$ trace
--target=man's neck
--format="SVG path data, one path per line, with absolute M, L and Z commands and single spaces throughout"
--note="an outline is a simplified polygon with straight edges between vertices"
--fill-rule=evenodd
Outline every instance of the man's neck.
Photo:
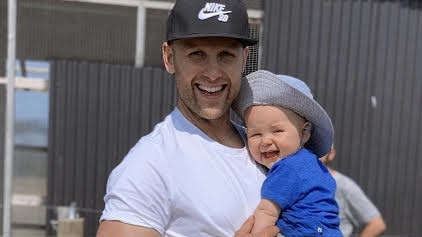
M 224 115 L 217 119 L 213 119 L 211 120 L 202 118 L 198 116 L 193 117 L 179 109 L 186 118 L 188 120 L 198 128 L 205 134 L 212 139 L 217 142 L 228 147 L 235 148 L 244 148 L 244 143 L 239 133 L 230 120 L 230 114 L 228 113 Z

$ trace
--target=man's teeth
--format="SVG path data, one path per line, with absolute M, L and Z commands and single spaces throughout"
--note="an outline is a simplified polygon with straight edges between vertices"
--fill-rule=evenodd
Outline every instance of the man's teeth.
M 199 89 L 206 91 L 210 93 L 222 90 L 223 86 L 213 87 L 208 87 L 200 85 L 199 86 L 198 85 Z

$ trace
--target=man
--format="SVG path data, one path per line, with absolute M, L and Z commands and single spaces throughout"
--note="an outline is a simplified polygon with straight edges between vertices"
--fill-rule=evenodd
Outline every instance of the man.
M 375 237 L 380 235 L 386 230 L 386 225 L 378 209 L 365 194 L 361 188 L 349 177 L 335 170 L 330 166 L 336 154 L 336 150 L 333 146 L 331 150 L 326 156 L 319 158 L 325 164 L 326 164 L 337 183 L 337 188 L 335 196 L 339 206 L 340 228 L 344 237 L 348 237 L 351 236 L 355 227 L 360 229 L 359 236 L 362 237 Z
M 242 135 L 243 129 L 230 121 L 230 107 L 239 90 L 241 78 L 249 51 L 249 47 L 257 42 L 248 36 L 248 18 L 245 5 L 241 0 L 220 0 L 212 3 L 202 0 L 177 0 L 169 16 L 167 24 L 167 42 L 163 43 L 162 50 L 164 64 L 168 72 L 174 75 L 178 95 L 177 106 L 151 133 L 144 137 L 134 146 L 121 163 L 110 173 L 105 198 L 105 207 L 96 237 L 123 237 L 196 236 L 205 237 L 209 236 L 266 237 L 275 236 L 278 232 L 278 227 L 272 226 L 259 233 L 252 235 L 250 231 L 253 225 L 253 218 L 249 218 L 260 199 L 259 191 L 265 174 L 248 155 Z

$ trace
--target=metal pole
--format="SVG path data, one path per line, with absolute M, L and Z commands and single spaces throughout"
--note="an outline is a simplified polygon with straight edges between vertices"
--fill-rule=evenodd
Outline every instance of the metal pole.
M 144 66 L 144 58 L 145 53 L 144 50 L 145 46 L 146 20 L 146 8 L 143 3 L 144 2 L 140 2 L 137 8 L 137 18 L 136 39 L 136 44 L 135 67 L 139 68 Z
M 14 101 L 15 91 L 14 89 L 15 75 L 16 31 L 16 12 L 17 0 L 8 0 L 8 42 L 7 69 L 6 67 L 8 81 L 7 88 L 5 128 L 5 138 L 4 171 L 4 187 L 3 220 L 3 237 L 11 237 L 11 205 L 12 187 L 13 167 L 14 145 L 14 125 L 15 109 Z

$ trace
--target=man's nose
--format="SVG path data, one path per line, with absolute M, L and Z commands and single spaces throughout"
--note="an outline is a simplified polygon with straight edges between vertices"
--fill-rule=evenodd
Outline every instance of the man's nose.
M 209 59 L 206 65 L 205 66 L 205 75 L 211 79 L 212 80 L 214 80 L 222 76 L 222 67 L 216 59 Z

